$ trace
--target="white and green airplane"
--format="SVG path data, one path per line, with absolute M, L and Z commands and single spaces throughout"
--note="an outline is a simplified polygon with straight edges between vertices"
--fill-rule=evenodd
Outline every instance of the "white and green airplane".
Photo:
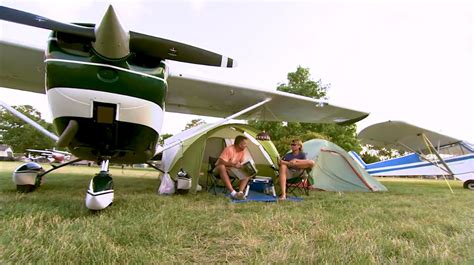
M 233 59 L 199 48 L 174 41 L 130 31 L 123 29 L 111 5 L 99 24 L 80 23 L 76 24 L 63 23 L 40 16 L 0 5 L 0 20 L 51 30 L 45 51 L 0 40 L 0 87 L 24 90 L 47 95 L 57 136 L 37 127 L 57 142 L 57 147 L 67 148 L 78 159 L 98 161 L 101 166 L 100 172 L 91 180 L 86 197 L 86 206 L 93 210 L 105 209 L 113 200 L 112 178 L 108 172 L 108 163 L 145 163 L 157 153 L 157 143 L 162 127 L 164 111 L 230 118 L 316 123 L 352 123 L 367 117 L 367 113 L 331 105 L 327 102 L 297 95 L 275 91 L 263 91 L 258 89 L 223 83 L 177 74 L 170 73 L 166 61 L 170 60 L 210 66 L 231 68 L 236 65 Z M 14 180 L 19 190 L 39 186 L 38 178 L 57 168 L 44 172 L 39 165 L 27 164 L 19 167 L 14 174 Z M 0 101 L 4 107 L 21 116 L 6 104 Z M 77 162 L 73 160 L 63 165 Z

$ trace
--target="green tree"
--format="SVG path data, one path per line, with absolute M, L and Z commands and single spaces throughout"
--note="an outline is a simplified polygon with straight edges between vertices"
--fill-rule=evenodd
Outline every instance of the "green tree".
M 0 143 L 9 144 L 15 152 L 19 153 L 24 152 L 26 148 L 42 149 L 51 148 L 55 145 L 54 141 L 49 138 L 34 128 L 4 109 L 0 109 Z M 49 131 L 54 132 L 53 124 L 45 122 L 41 117 L 41 113 L 30 105 L 21 105 L 19 106 L 12 106 L 17 110 L 36 122 Z
M 408 153 L 404 151 L 399 151 L 395 149 L 387 148 L 383 148 L 370 145 L 366 145 L 364 146 L 364 150 L 365 151 L 361 152 L 361 157 L 364 161 L 364 162 L 368 164 L 376 162 L 394 158 L 406 155 Z
M 165 140 L 168 138 L 172 137 L 174 135 L 172 134 L 161 134 L 159 138 L 159 144 L 162 145 L 163 145 Z
M 290 151 L 290 147 L 291 141 L 295 138 L 297 138 L 303 141 L 304 142 L 308 140 L 315 139 L 319 139 L 330 140 L 328 136 L 315 132 L 311 132 L 307 131 L 306 133 L 299 135 L 296 137 L 293 135 L 294 134 L 285 136 L 276 141 L 273 141 L 276 147 L 280 154 L 284 154 Z
M 264 130 L 270 134 L 280 154 L 288 152 L 288 146 L 286 142 L 292 138 L 303 138 L 304 135 L 311 135 L 311 133 L 317 133 L 319 137 L 312 137 L 328 140 L 335 143 L 348 151 L 353 150 L 359 152 L 361 148 L 356 136 L 356 124 L 351 125 L 321 124 L 290 122 L 286 123 L 282 122 L 249 121 L 250 125 L 260 130 Z M 297 71 L 288 73 L 288 83 L 283 83 L 278 85 L 277 90 L 300 95 L 317 99 L 325 98 L 330 84 L 324 84 L 321 80 L 315 81 L 311 80 L 310 72 L 308 68 L 298 66 Z
M 200 119 L 194 119 L 192 120 L 186 124 L 184 129 L 183 131 L 191 128 L 194 127 L 207 123 L 204 120 Z
M 367 164 L 370 164 L 375 162 L 379 162 L 380 160 L 378 156 L 374 154 L 372 154 L 368 152 L 363 152 L 361 155 L 362 160 Z

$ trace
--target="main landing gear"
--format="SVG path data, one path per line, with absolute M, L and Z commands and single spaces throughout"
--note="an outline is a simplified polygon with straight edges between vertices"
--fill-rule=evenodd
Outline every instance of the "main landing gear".
M 109 158 L 102 160 L 100 172 L 92 179 L 89 185 L 86 196 L 85 201 L 86 207 L 91 210 L 100 210 L 104 209 L 110 205 L 113 201 L 114 197 L 113 182 L 111 175 L 109 173 Z
M 103 210 L 112 204 L 114 198 L 113 181 L 109 171 L 109 163 L 110 157 L 101 157 L 100 172 L 91 180 L 86 194 L 85 203 L 87 208 L 94 211 Z M 13 174 L 13 181 L 17 186 L 17 190 L 20 192 L 31 192 L 40 186 L 44 179 L 45 175 L 55 170 L 68 165 L 81 161 L 81 159 L 77 159 L 58 165 L 52 165 L 52 168 L 46 171 L 39 164 L 32 162 L 26 163 L 18 167 Z M 159 168 L 150 163 L 146 163 L 151 167 L 163 173 L 163 171 Z
M 46 171 L 42 167 L 42 166 L 37 163 L 33 162 L 29 162 L 21 165 L 15 169 L 13 173 L 12 180 L 16 185 L 18 192 L 23 192 L 25 193 L 32 192 L 40 186 L 44 180 L 44 176 L 49 173 L 55 170 L 68 165 L 81 161 L 81 159 L 76 159 L 71 161 L 57 165 L 51 164 L 52 168 Z
M 109 158 L 105 157 L 102 161 L 100 171 L 91 181 L 88 188 L 85 200 L 86 207 L 91 210 L 101 210 L 106 208 L 112 203 L 114 198 L 113 181 L 111 176 L 109 173 Z M 25 193 L 32 192 L 40 186 L 44 180 L 44 176 L 49 173 L 62 167 L 81 161 L 81 159 L 77 159 L 58 165 L 52 165 L 52 168 L 46 171 L 38 163 L 32 162 L 26 163 L 16 168 L 13 173 L 12 180 L 16 184 L 18 192 L 23 192 Z

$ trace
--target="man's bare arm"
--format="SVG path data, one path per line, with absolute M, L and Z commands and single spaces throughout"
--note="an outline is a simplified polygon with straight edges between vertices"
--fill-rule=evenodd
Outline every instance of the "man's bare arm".
M 219 158 L 218 161 L 218 165 L 223 165 L 227 167 L 231 167 L 240 168 L 241 166 L 241 164 L 239 163 L 233 163 L 230 161 L 224 161 L 223 159 Z
M 312 167 L 314 165 L 314 161 L 306 159 L 294 159 L 290 161 L 289 162 L 289 166 L 298 168 L 302 169 Z

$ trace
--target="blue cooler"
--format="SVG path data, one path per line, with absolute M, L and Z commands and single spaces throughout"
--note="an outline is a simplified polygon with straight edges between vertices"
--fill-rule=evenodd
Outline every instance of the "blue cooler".
M 276 196 L 275 187 L 274 189 L 273 180 L 271 177 L 256 177 L 255 179 L 251 179 L 249 184 L 250 190 L 263 193 L 274 196 Z

